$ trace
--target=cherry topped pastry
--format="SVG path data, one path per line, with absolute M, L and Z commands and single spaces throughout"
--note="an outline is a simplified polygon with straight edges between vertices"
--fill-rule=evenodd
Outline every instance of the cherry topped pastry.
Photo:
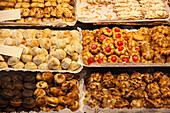
M 102 44 L 103 53 L 106 55 L 110 55 L 113 54 L 114 50 L 114 47 L 112 43 L 104 43 L 106 44 Z
M 125 46 L 126 45 L 125 41 L 121 40 L 122 39 L 118 39 L 116 40 L 115 41 L 115 45 L 116 47 Z
M 140 62 L 140 58 L 139 54 L 133 53 L 132 54 L 130 57 L 130 62 L 140 63 L 138 62 Z
M 126 51 L 126 47 L 122 46 L 121 46 L 119 47 L 115 50 L 115 51 L 117 55 L 120 55 L 125 53 Z
M 113 37 L 114 40 L 119 39 L 123 37 L 122 34 L 123 33 L 115 33 L 114 32 Z
M 111 38 L 105 38 L 102 42 L 102 44 L 109 43 L 114 43 L 113 39 Z
M 112 32 L 114 33 L 121 32 L 121 29 L 117 27 L 113 27 L 115 28 L 112 28 Z
M 129 56 L 121 55 L 120 58 L 119 62 L 122 63 L 129 63 Z
M 103 42 L 107 37 L 108 39 L 108 37 L 102 34 L 102 35 L 99 36 L 98 39 L 99 42 Z
M 92 42 L 91 44 L 90 42 L 89 48 L 90 52 L 95 54 L 99 52 L 101 49 L 101 44 L 97 42 Z
M 95 61 L 98 63 L 106 62 L 107 60 L 106 56 L 102 53 L 98 53 L 95 57 Z
M 119 61 L 119 57 L 116 55 L 110 55 L 108 58 L 108 62 L 111 63 L 118 62 Z
M 102 33 L 103 33 L 108 36 L 111 36 L 112 34 L 111 28 L 110 30 L 108 27 L 104 27 L 102 28 L 101 29 Z
M 94 61 L 94 56 L 89 52 L 85 52 L 84 54 L 83 52 L 82 58 L 83 56 L 83 60 L 86 65 L 89 65 L 93 63 Z

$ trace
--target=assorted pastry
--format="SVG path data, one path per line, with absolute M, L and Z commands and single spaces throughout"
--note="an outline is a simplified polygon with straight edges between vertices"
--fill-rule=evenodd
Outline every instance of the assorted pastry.
M 82 1 L 80 0 L 80 8 L 81 12 L 80 13 L 81 17 L 92 18 L 92 17 L 99 20 L 137 20 L 154 19 L 164 19 L 169 17 L 166 7 L 167 6 L 163 3 L 167 0 L 128 0 L 84 0 Z M 104 8 L 104 12 L 103 10 Z
M 1 75 L 0 78 L 0 92 L 1 90 L 0 99 L 0 110 L 3 112 L 15 112 L 15 111 L 19 112 L 26 111 L 24 112 L 33 111 L 39 112 L 40 110 L 41 109 L 37 106 L 36 105 L 36 101 L 34 97 L 34 92 L 36 88 L 36 86 L 35 82 L 36 78 L 32 75 L 26 75 L 24 76 L 20 74 L 15 74 L 11 76 L 9 75 Z
M 23 49 L 20 59 L 16 57 L 12 57 L 0 55 L 0 69 L 9 68 L 19 69 L 38 70 L 36 69 L 43 70 L 69 70 L 74 71 L 80 68 L 80 64 L 77 62 L 82 50 L 82 44 L 81 46 L 80 36 L 79 32 L 75 30 L 69 31 L 53 31 L 49 29 L 40 30 L 30 29 L 25 30 L 21 29 L 15 30 L 4 29 L 0 29 L 0 44 L 1 44 L 9 46 L 15 46 Z
M 53 111 L 57 111 L 62 110 L 67 108 L 73 111 L 74 111 L 78 110 L 79 106 L 80 95 L 79 94 L 79 77 L 75 75 L 71 74 L 60 74 L 62 73 L 53 74 L 49 72 L 44 72 L 46 73 L 38 73 L 36 77 L 37 81 L 36 88 L 37 88 L 34 93 L 34 95 L 36 98 L 36 104 L 43 109 L 41 110 L 45 112 Z
M 110 72 L 108 72 L 103 74 L 101 73 L 92 73 L 86 80 L 86 84 L 85 82 L 86 88 L 86 92 L 84 102 L 84 104 L 89 105 L 92 109 L 96 106 L 98 106 L 102 108 L 108 108 L 112 109 L 117 108 L 130 108 L 128 109 L 137 108 L 137 109 L 144 108 L 170 108 L 170 86 L 169 82 L 170 78 L 169 73 L 167 74 L 160 72 L 156 72 L 152 74 L 148 73 L 140 74 L 142 73 L 137 72 L 130 75 L 126 73 L 122 73 L 117 76 L 114 75 Z
M 117 62 L 120 63 L 127 63 L 131 62 L 138 63 L 142 62 L 143 63 L 169 63 L 170 49 L 170 37 L 169 30 L 170 32 L 170 27 L 166 26 L 156 26 L 150 29 L 145 27 L 141 27 L 139 30 L 135 31 L 129 31 L 115 27 L 111 29 L 107 27 L 103 27 L 99 29 L 95 29 L 92 31 L 86 30 L 82 30 L 82 36 L 83 46 L 82 57 L 85 64 L 88 65 L 92 64 L 93 62 L 100 63 L 104 62 L 113 63 Z
M 21 23 L 25 22 L 28 23 L 49 22 L 53 22 L 57 20 L 57 19 L 61 19 L 65 22 L 71 22 L 75 21 L 75 10 L 74 6 L 75 4 L 75 0 L 39 0 L 2 0 L 0 3 L 1 10 L 19 9 L 20 9 L 21 14 L 21 18 L 20 20 L 16 20 L 16 22 Z

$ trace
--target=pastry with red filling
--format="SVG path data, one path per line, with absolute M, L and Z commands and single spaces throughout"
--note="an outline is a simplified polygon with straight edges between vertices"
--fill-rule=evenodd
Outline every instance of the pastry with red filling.
M 89 46 L 89 48 L 90 52 L 95 54 L 99 52 L 101 49 L 101 44 L 97 42 L 91 42 Z
M 83 44 L 84 46 L 90 44 L 90 42 L 94 40 L 94 36 L 88 35 L 86 36 L 85 36 L 82 38 L 83 42 Z
M 102 42 L 106 39 L 108 38 L 108 37 L 102 34 L 98 37 L 95 38 L 97 38 L 96 41 Z
M 116 40 L 117 39 L 121 39 L 123 36 L 121 32 L 117 32 L 113 34 L 113 39 Z
M 82 57 L 85 64 L 88 65 L 92 64 L 94 61 L 94 57 L 90 52 L 86 52 L 84 53 L 83 53 Z
M 114 43 L 113 39 L 111 38 L 107 38 L 109 37 L 105 38 L 102 42 L 102 44 L 109 43 Z
M 110 55 L 113 54 L 114 50 L 114 45 L 111 43 L 104 43 L 106 44 L 102 44 L 103 53 L 106 55 Z
M 121 30 L 121 29 L 117 27 L 113 27 L 115 28 L 112 28 L 112 32 L 114 33 L 118 33 L 119 32 L 120 34 Z
M 121 40 L 122 39 L 118 39 L 116 40 L 115 41 L 115 45 L 116 47 L 125 46 L 126 45 L 125 41 Z
M 126 51 L 126 47 L 125 46 L 122 46 L 118 47 L 116 50 L 115 48 L 115 52 L 117 55 L 121 55 L 125 53 Z
M 102 53 L 98 53 L 95 57 L 95 61 L 98 63 L 106 62 L 107 60 L 106 56 Z
M 112 34 L 111 28 L 110 30 L 108 27 L 104 27 L 102 28 L 101 29 L 102 33 L 103 33 L 108 36 L 111 36 Z
M 108 58 L 108 62 L 111 63 L 118 62 L 119 61 L 119 57 L 116 55 L 110 55 Z
M 132 55 L 130 57 L 130 62 L 140 63 L 140 55 L 136 53 L 132 53 Z
M 130 59 L 129 61 L 129 56 L 123 55 L 121 55 L 119 61 L 121 63 L 129 63 Z

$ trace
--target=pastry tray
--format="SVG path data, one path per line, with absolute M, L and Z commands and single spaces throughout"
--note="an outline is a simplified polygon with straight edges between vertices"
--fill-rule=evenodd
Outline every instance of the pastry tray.
M 29 72 L 27 71 L 34 72 L 55 72 L 68 73 L 66 72 L 71 73 L 77 73 L 81 72 L 82 68 L 83 70 L 83 65 L 80 64 L 80 66 L 77 70 L 73 71 L 67 70 L 40 70 L 38 69 L 34 70 L 22 69 L 18 69 L 10 68 L 0 69 L 0 71 L 8 71 L 6 72 L 13 71 L 18 71 Z M 54 31 L 64 31 L 62 32 L 67 31 L 72 31 L 70 30 L 51 30 Z M 80 61 L 81 63 L 80 59 L 81 61 L 81 56 L 80 54 L 77 62 L 79 63 Z M 17 29 L 11 29 L 9 30 L 13 30 L 13 31 Z M 79 30 L 80 36 L 81 39 L 81 34 Z
M 126 68 L 117 68 L 119 67 L 113 68 L 110 67 L 106 68 L 98 68 L 92 67 L 94 68 L 84 68 L 82 72 L 83 78 L 84 78 L 82 82 L 84 84 L 83 91 L 84 92 L 83 96 L 84 97 L 80 100 L 83 101 L 85 97 L 86 87 L 84 83 L 85 82 L 84 80 L 92 73 L 105 73 L 110 71 L 112 74 L 116 76 L 121 73 L 125 73 L 132 74 L 136 72 L 143 73 L 149 73 L 153 74 L 155 72 L 160 71 L 158 72 L 169 73 L 170 75 L 170 72 L 167 67 L 165 68 L 155 68 L 157 67 L 149 68 L 146 67 L 142 68 L 135 67 L 133 68 L 128 67 Z M 157 109 L 153 108 L 149 109 L 143 108 L 138 109 L 134 108 L 131 109 L 125 108 L 118 109 L 118 108 L 111 109 L 107 108 L 100 108 L 97 106 L 93 108 L 89 107 L 91 106 L 85 105 L 84 105 L 82 110 L 84 111 L 82 112 L 91 113 L 169 113 L 170 111 L 170 109 L 166 108 L 161 108 Z
M 143 62 L 137 63 L 133 63 L 135 62 L 129 63 L 103 63 L 105 62 L 98 64 L 100 63 L 97 63 L 95 62 L 89 65 L 84 64 L 82 57 L 82 54 L 80 58 L 82 60 L 79 60 L 79 64 L 80 64 L 86 67 L 170 67 L 170 63 L 141 63 Z M 80 28 L 77 29 L 81 32 L 81 37 L 80 35 L 81 38 L 81 42 L 82 40 L 82 36 L 83 38 L 81 30 L 82 32 L 82 29 Z M 128 30 L 130 29 L 126 29 L 124 30 L 131 31 L 135 31 L 138 29 L 134 29 Z M 89 31 L 91 31 L 90 29 Z
M 82 15 L 81 12 L 81 8 L 90 4 L 87 3 L 87 0 L 77 0 L 77 7 L 76 5 L 77 9 L 77 20 L 84 23 L 99 23 L 97 22 L 101 23 L 114 22 L 123 22 L 125 23 L 132 22 L 130 23 L 135 22 L 159 22 L 157 21 L 161 22 L 165 22 L 163 21 L 170 22 L 170 8 L 167 4 L 167 1 L 164 2 L 164 4 L 165 4 L 168 15 L 168 18 L 162 19 L 151 19 L 135 20 L 120 20 L 116 19 L 117 15 L 116 17 L 116 13 L 113 12 L 114 13 L 109 13 L 113 15 L 111 16 L 115 18 L 110 19 L 102 18 L 97 18 L 97 15 L 95 17 L 91 16 L 96 14 Z M 106 11 L 107 11 L 111 12 L 112 11 L 108 9 L 107 10 L 105 6 L 113 7 L 112 4 L 108 4 L 110 5 L 103 5 L 103 6 L 99 8 L 102 8 L 102 11 L 98 13 L 97 11 L 96 15 L 97 13 L 99 17 L 100 14 L 106 13 Z M 102 12 L 103 11 L 105 12 Z
M 10 22 L 6 21 L 4 22 L 0 22 L 0 26 L 30 26 L 28 27 L 33 26 L 40 26 L 44 27 L 48 26 L 57 27 L 62 27 L 60 28 L 68 26 L 74 26 L 76 24 L 77 20 L 77 10 L 76 5 L 77 7 L 76 3 L 77 5 L 77 0 L 75 0 L 75 4 L 74 7 L 75 11 L 75 15 L 74 18 L 75 16 L 75 21 L 71 22 L 63 22 L 62 19 L 58 19 L 54 22 L 44 22 L 32 23 L 28 23 L 24 22 L 24 23 Z
M 35 76 L 35 78 L 37 73 L 35 72 L 25 72 L 17 70 L 19 71 L 17 72 L 12 72 L 14 71 L 9 72 L 3 71 L 0 72 L 0 76 L 4 75 L 8 75 L 21 74 L 22 76 L 31 75 Z M 58 113 L 83 113 L 81 112 L 83 107 L 83 103 L 80 102 L 82 101 L 79 101 L 79 109 L 73 112 L 69 109 L 65 109 L 58 111 L 51 111 L 47 113 L 55 113 L 53 112 Z M 80 93 L 79 91 L 80 97 L 80 99 L 82 98 L 82 94 L 84 93 L 81 92 L 83 87 L 82 82 L 83 81 L 82 78 L 80 78 L 79 85 L 79 89 Z M 29 113 L 37 113 L 38 112 L 33 111 L 29 111 Z M 48 112 L 41 111 L 39 112 L 38 113 L 46 113 Z M 20 113 L 28 113 L 28 112 L 23 111 Z M 81 77 L 81 73 L 79 73 L 80 77 Z M 14 113 L 18 113 L 16 112 L 11 112 Z

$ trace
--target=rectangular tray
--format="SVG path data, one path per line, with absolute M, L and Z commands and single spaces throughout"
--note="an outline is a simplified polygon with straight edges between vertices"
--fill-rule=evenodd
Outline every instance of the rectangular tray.
M 95 23 L 99 22 L 103 23 L 112 22 L 126 22 L 124 23 L 133 22 L 159 22 L 157 21 L 161 22 L 165 22 L 163 21 L 170 22 L 170 8 L 167 4 L 167 1 L 169 0 L 165 1 L 165 3 L 166 8 L 168 15 L 169 13 L 169 17 L 164 19 L 150 19 L 136 20 L 124 20 L 110 19 L 103 19 L 99 18 L 87 17 L 81 15 L 81 7 L 82 9 L 81 4 L 85 5 L 83 4 L 88 4 L 87 1 L 88 0 L 77 0 L 77 18 L 78 18 L 77 20 L 84 23 Z M 114 15 L 116 16 L 116 12 Z M 103 11 L 102 13 L 104 13 Z

